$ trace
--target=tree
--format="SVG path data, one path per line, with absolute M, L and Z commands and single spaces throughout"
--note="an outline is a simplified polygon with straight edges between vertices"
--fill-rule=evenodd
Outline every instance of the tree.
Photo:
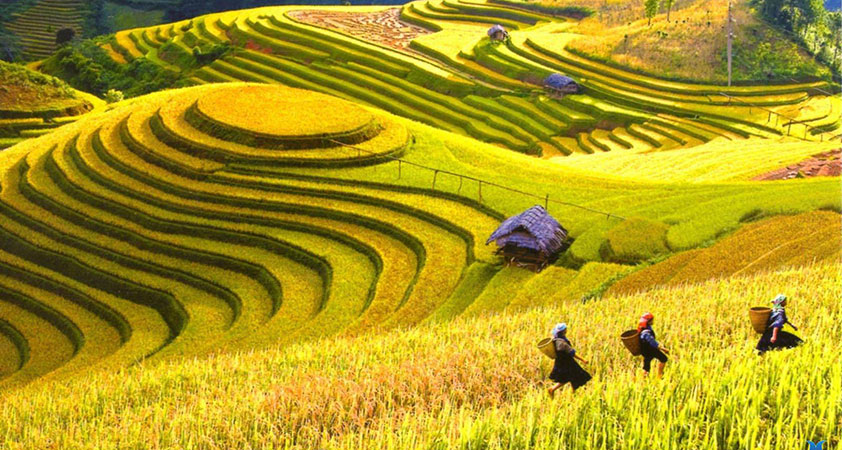
M 71 42 L 75 38 L 76 32 L 71 28 L 62 28 L 57 32 L 55 41 L 56 45 L 61 46 Z
M 837 58 L 838 56 L 840 45 L 842 45 L 842 12 L 837 11 L 828 14 L 826 18 L 827 24 L 827 29 L 829 36 L 829 40 L 831 41 L 834 48 L 832 61 L 834 66 L 838 64 Z
M 645 9 L 645 14 L 648 19 L 648 25 L 651 25 L 651 21 L 653 17 L 657 14 L 660 7 L 661 0 L 643 0 L 646 2 L 644 3 Z
M 669 23 L 670 20 L 670 12 L 673 5 L 674 7 L 675 1 L 676 0 L 662 0 L 664 1 L 664 5 L 667 9 L 666 18 Z

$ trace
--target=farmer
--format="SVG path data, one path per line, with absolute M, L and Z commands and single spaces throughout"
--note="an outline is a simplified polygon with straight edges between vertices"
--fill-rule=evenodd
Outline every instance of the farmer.
M 666 355 L 670 351 L 657 342 L 655 334 L 651 326 L 654 320 L 654 316 L 647 312 L 640 319 L 638 326 L 638 331 L 640 334 L 640 341 L 641 353 L 644 357 L 643 368 L 644 372 L 648 377 L 651 366 L 651 361 L 656 358 L 659 362 L 658 369 L 658 377 L 662 376 L 664 367 L 668 359 Z
M 772 301 L 773 306 L 766 330 L 762 336 L 756 347 L 758 354 L 762 354 L 769 350 L 795 347 L 804 342 L 793 334 L 782 330 L 784 324 L 789 323 L 786 315 L 785 308 L 787 304 L 787 297 L 782 294 L 778 294 Z M 791 326 L 797 331 L 796 327 L 790 323 Z
M 556 384 L 548 389 L 548 394 L 552 398 L 555 392 L 565 384 L 569 382 L 573 391 L 587 383 L 592 378 L 590 374 L 583 369 L 576 361 L 577 359 L 583 363 L 587 363 L 587 361 L 580 357 L 572 347 L 569 341 L 566 337 L 567 325 L 564 323 L 559 323 L 554 328 L 552 332 L 553 341 L 556 352 L 556 356 L 553 369 L 549 376 L 550 380 L 555 381 Z

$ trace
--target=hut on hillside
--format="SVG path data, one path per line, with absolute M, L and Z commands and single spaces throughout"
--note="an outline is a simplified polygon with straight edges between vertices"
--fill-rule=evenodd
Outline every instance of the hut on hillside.
M 563 96 L 567 94 L 574 94 L 579 92 L 580 88 L 578 84 L 571 78 L 554 72 L 545 78 L 544 83 L 545 88 L 552 94 Z
M 508 33 L 502 25 L 496 24 L 489 29 L 487 33 L 489 37 L 492 41 L 506 41 L 509 37 Z
M 536 205 L 518 215 L 506 219 L 488 239 L 486 245 L 496 241 L 498 247 L 497 254 L 502 255 L 507 266 L 515 265 L 539 272 L 558 257 L 559 253 L 567 247 L 568 231 L 559 224 L 543 207 Z

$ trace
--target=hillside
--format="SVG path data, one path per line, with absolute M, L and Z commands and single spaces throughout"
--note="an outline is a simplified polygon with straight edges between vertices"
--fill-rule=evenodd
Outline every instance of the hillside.
M 839 212 L 838 180 L 825 178 L 762 183 L 710 183 L 691 186 L 592 176 L 318 93 L 262 84 L 214 84 L 159 93 L 125 102 L 108 112 L 92 114 L 47 136 L 18 145 L 0 155 L 0 231 L 5 245 L 0 253 L 0 291 L 13 300 L 0 315 L 22 338 L 27 349 L 25 362 L 0 384 L 9 387 L 43 377 L 64 377 L 89 366 L 120 367 L 138 358 L 164 359 L 290 343 L 340 333 L 355 334 L 492 311 L 573 300 L 604 290 L 605 284 L 629 272 L 629 264 L 701 247 L 760 215 L 790 214 L 825 209 Z M 538 275 L 517 268 L 504 268 L 485 241 L 503 218 L 543 201 L 576 238 L 559 266 Z M 834 256 L 819 246 L 806 248 L 801 264 Z M 764 255 L 756 254 L 739 264 L 748 265 Z M 784 266 L 789 259 L 782 259 L 768 268 Z M 533 295 L 552 288 L 554 295 Z
M 22 66 L 7 63 L 0 61 L 0 150 L 29 138 L 42 135 L 56 127 L 74 120 L 78 116 L 91 110 L 93 106 L 88 97 L 75 91 L 59 79 L 30 70 Z
M 395 20 L 393 7 L 277 7 L 214 14 L 163 26 L 124 31 L 102 46 L 115 62 L 151 62 L 164 71 L 178 75 L 178 81 L 200 84 L 238 80 L 282 84 L 319 91 L 381 108 L 399 115 L 526 153 L 548 156 L 576 153 L 592 153 L 631 148 L 660 150 L 696 146 L 720 137 L 731 139 L 793 135 L 822 142 L 839 133 L 838 97 L 827 96 L 828 82 L 761 84 L 732 87 L 672 82 L 599 63 L 567 51 L 567 45 L 582 35 L 571 32 L 574 21 L 501 6 L 447 0 L 448 5 L 416 1 L 400 8 L 400 20 Z M 545 76 L 556 71 L 568 74 L 583 86 L 583 94 L 559 99 L 538 91 Z M 373 31 L 355 37 L 322 16 L 361 13 L 360 23 L 371 23 Z M 512 29 L 510 42 L 495 46 L 484 36 L 490 22 L 502 22 Z M 409 38 L 394 40 L 384 37 L 396 29 L 414 29 Z M 63 67 L 61 60 L 44 65 Z
M 14 34 L 20 47 L 20 51 L 16 56 L 18 60 L 27 61 L 42 59 L 53 53 L 58 47 L 59 30 L 72 30 L 72 36 L 81 37 L 83 33 L 83 26 L 88 12 L 88 2 L 81 0 L 35 0 L 30 2 L 26 2 L 24 7 L 3 20 L 2 27 Z
M 569 448 L 573 449 L 764 448 L 800 448 L 806 440 L 826 440 L 829 449 L 839 445 L 838 423 L 842 416 L 842 367 L 833 356 L 841 353 L 840 266 L 833 264 L 719 280 L 630 296 L 612 296 L 583 305 L 576 301 L 523 312 L 484 316 L 353 338 L 346 337 L 234 355 L 223 354 L 166 364 L 140 364 L 117 372 L 102 372 L 61 383 L 38 384 L 3 397 L 8 418 L 0 423 L 0 434 L 12 450 L 42 447 L 46 442 L 71 450 L 97 445 L 152 446 L 167 450 L 191 447 L 246 448 L 406 449 L 439 448 Z M 589 387 L 550 402 L 541 386 L 552 363 L 533 346 L 559 318 L 570 324 L 569 336 L 595 377 Z M 751 352 L 757 338 L 749 323 L 747 308 L 764 303 L 778 292 L 787 292 L 791 299 L 790 315 L 808 344 L 801 349 L 758 357 Z M 640 363 L 619 344 L 619 332 L 634 326 L 639 313 L 648 309 L 659 318 L 659 338 L 673 349 L 664 380 L 646 382 L 634 374 Z
M 806 439 L 838 447 L 842 413 L 842 368 L 832 356 L 842 354 L 840 145 L 842 103 L 833 84 L 818 78 L 721 84 L 682 81 L 595 59 L 574 48 L 610 4 L 586 4 L 599 13 L 589 19 L 583 6 L 524 4 L 503 0 L 418 0 L 399 6 L 282 6 L 230 11 L 129 30 L 67 46 L 36 66 L 75 87 L 110 99 L 108 105 L 45 75 L 1 64 L 0 94 L 16 144 L 0 153 L 0 431 L 0 448 L 109 448 L 212 449 L 502 448 L 754 450 L 801 447 Z M 534 346 L 557 321 L 570 324 L 569 337 L 594 379 L 581 390 L 546 395 L 550 361 Z M 748 308 L 763 305 L 780 292 L 789 296 L 788 314 L 806 345 L 758 357 Z M 647 310 L 655 314 L 658 339 L 671 349 L 664 378 L 645 378 L 618 338 Z M 535 240 L 537 248 L 499 249 L 490 238 L 506 219 L 528 210 L 525 223 L 508 230 L 518 244 Z M 564 95 L 543 85 L 554 72 L 570 76 L 579 92 Z M 509 39 L 493 42 L 486 31 L 497 22 L 509 29 Z M 532 272 L 522 252 L 548 263 Z M 676 8 L 687 12 L 695 3 L 681 0 Z
M 650 24 L 643 11 L 643 3 L 614 3 L 604 11 L 583 21 L 577 29 L 584 36 L 572 42 L 571 49 L 593 58 L 667 78 L 691 80 L 723 84 L 727 81 L 727 0 L 703 0 L 701 1 L 676 2 L 667 21 L 666 7 L 662 6 Z M 787 34 L 766 23 L 748 2 L 733 2 L 734 36 L 732 79 L 736 82 L 763 80 L 771 81 L 830 77 L 830 70 L 817 62 Z

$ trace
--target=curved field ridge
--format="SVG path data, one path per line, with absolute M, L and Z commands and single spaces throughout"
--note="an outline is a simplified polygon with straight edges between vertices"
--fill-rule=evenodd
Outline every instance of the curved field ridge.
M 407 47 L 390 45 L 379 38 L 348 34 L 344 26 L 327 21 L 307 21 L 306 16 L 323 12 L 363 17 L 390 11 L 386 6 L 327 8 L 297 6 L 269 7 L 207 15 L 177 24 L 120 32 L 109 45 L 127 47 L 120 55 L 127 61 L 141 56 L 171 69 L 178 59 L 162 60 L 157 47 L 146 45 L 145 36 L 160 36 L 159 44 L 178 49 L 187 60 L 197 48 L 228 41 L 239 49 L 204 66 L 197 63 L 178 68 L 195 84 L 243 81 L 278 84 L 318 91 L 371 106 L 448 131 L 456 132 L 524 153 L 548 157 L 578 154 L 649 152 L 696 147 L 716 139 L 738 142 L 750 137 L 794 136 L 808 141 L 827 141 L 840 126 L 837 112 L 841 106 L 837 98 L 821 96 L 824 83 L 726 87 L 659 80 L 582 60 L 566 50 L 567 42 L 581 35 L 570 32 L 575 22 L 493 2 L 457 0 L 421 0 L 402 6 L 399 21 L 383 21 L 379 32 L 368 31 L 371 36 L 400 34 L 405 27 L 422 27 L 432 32 L 416 35 Z M 543 79 L 555 71 L 571 76 L 584 88 L 581 93 L 561 98 L 543 93 Z M 491 43 L 485 33 L 494 22 L 509 28 L 512 39 L 505 43 Z
M 842 247 L 839 233 L 842 223 L 839 213 L 826 211 L 817 211 L 797 215 L 775 217 L 745 226 L 732 235 L 707 248 L 680 253 L 662 262 L 640 270 L 619 281 L 610 288 L 609 293 L 620 295 L 648 289 L 657 286 L 672 286 L 771 270 L 788 266 L 800 266 L 816 262 L 839 260 Z
M 208 95 L 201 96 L 194 105 L 195 113 L 216 127 L 228 131 L 228 135 L 235 137 L 244 134 L 256 141 L 285 146 L 285 144 L 303 146 L 310 141 L 327 140 L 340 140 L 347 143 L 362 142 L 366 140 L 365 135 L 376 134 L 373 115 L 357 105 L 331 96 L 294 89 L 264 86 L 249 86 L 218 89 Z
M 92 95 L 75 90 L 59 79 L 42 74 L 23 66 L 0 61 L 0 136 L 0 151 L 25 140 L 46 134 L 58 127 L 76 120 L 93 109 L 106 103 Z
M 155 94 L 92 117 L 29 144 L 25 143 L 0 156 L 0 351 L 9 362 L 0 368 L 0 388 L 22 385 L 38 378 L 58 377 L 88 367 L 120 367 L 144 358 L 163 358 L 295 342 L 346 331 L 350 333 L 415 324 L 430 315 L 456 290 L 464 270 L 477 259 L 491 261 L 490 250 L 479 246 L 500 220 L 500 216 L 466 199 L 388 188 L 355 190 L 330 178 L 310 177 L 308 184 L 281 175 L 303 165 L 312 169 L 371 165 L 404 151 L 411 141 L 406 126 L 383 114 L 322 94 L 279 86 L 238 84 L 200 87 Z M 275 124 L 233 119 L 248 116 L 258 97 L 287 108 Z M 188 118 L 196 105 L 209 106 L 240 94 L 254 101 L 232 103 L 228 112 L 210 109 L 210 118 Z M 263 148 L 243 144 L 259 132 L 262 137 L 296 142 L 295 148 Z M 211 135 L 193 123 L 208 120 L 228 134 Z M 297 114 L 310 114 L 313 120 L 296 129 L 288 123 Z M 341 143 L 342 136 L 354 136 L 355 146 Z M 320 113 L 330 107 L 340 116 Z

